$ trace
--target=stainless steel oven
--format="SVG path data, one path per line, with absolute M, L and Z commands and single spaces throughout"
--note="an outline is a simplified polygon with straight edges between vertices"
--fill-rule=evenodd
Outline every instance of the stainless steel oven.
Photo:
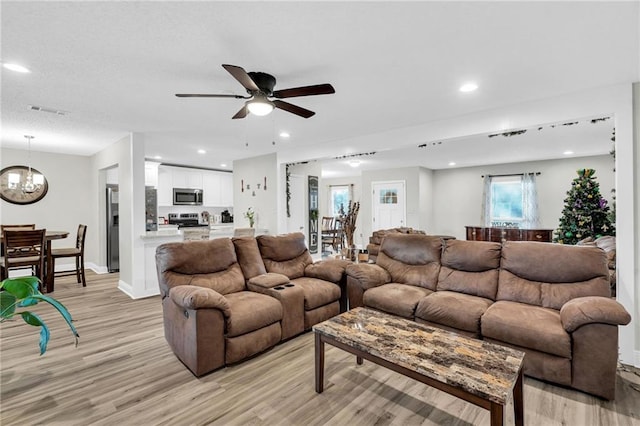
M 186 188 L 173 188 L 173 205 L 203 205 L 203 193 L 202 189 Z

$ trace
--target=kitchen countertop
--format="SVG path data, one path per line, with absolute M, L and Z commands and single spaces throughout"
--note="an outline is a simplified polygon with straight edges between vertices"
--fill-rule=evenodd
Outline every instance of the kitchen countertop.
M 196 233 L 201 229 L 204 233 L 206 228 L 188 228 L 176 229 L 177 228 L 161 229 L 157 231 L 148 231 L 140 237 L 145 240 L 171 239 L 175 241 L 182 241 L 184 238 L 185 231 Z M 234 228 L 233 224 L 218 224 L 216 225 L 211 225 L 209 231 L 209 237 L 213 238 L 232 237 L 234 233 Z M 269 233 L 267 229 L 256 228 L 256 235 L 261 235 Z

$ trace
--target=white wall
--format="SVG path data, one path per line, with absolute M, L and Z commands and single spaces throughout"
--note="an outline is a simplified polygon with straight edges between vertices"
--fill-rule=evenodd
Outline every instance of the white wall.
M 280 189 L 277 157 L 276 153 L 234 161 L 233 166 L 234 198 L 234 226 L 238 228 L 249 227 L 249 221 L 243 216 L 250 206 L 255 212 L 255 228 L 266 228 L 270 234 L 277 234 L 279 229 L 278 210 L 279 205 L 278 201 Z M 264 180 L 266 176 L 267 182 L 267 190 L 264 190 Z M 244 191 L 239 190 L 244 183 Z M 246 189 L 246 185 L 250 185 L 250 189 Z M 256 187 L 260 183 L 260 190 Z
M 0 222 L 4 224 L 19 223 L 35 223 L 37 227 L 52 230 L 68 231 L 70 236 L 66 239 L 53 241 L 53 247 L 75 247 L 75 238 L 79 223 L 87 225 L 87 234 L 85 246 L 85 259 L 87 267 L 95 269 L 101 264 L 98 255 L 98 229 L 93 207 L 90 201 L 92 188 L 88 178 L 91 174 L 91 163 L 88 157 L 82 156 L 46 153 L 31 151 L 31 166 L 43 173 L 48 182 L 49 188 L 44 198 L 34 204 L 22 205 L 13 204 L 2 200 L 0 204 Z M 28 151 L 4 148 L 0 151 L 1 157 L 1 168 L 16 165 L 27 165 Z M 56 269 L 68 269 L 73 260 L 62 259 L 56 262 Z
M 120 261 L 119 288 L 133 298 L 147 297 L 158 293 L 157 286 L 149 286 L 145 279 L 144 242 L 141 237 L 145 232 L 145 200 L 144 135 L 132 133 L 91 157 L 92 164 L 91 185 L 92 189 L 91 198 L 91 203 L 94 207 L 94 214 L 99 219 L 104 218 L 105 206 L 105 198 L 106 170 L 118 166 L 120 243 L 119 248 Z M 106 248 L 106 226 L 101 226 L 99 245 Z M 106 264 L 106 257 L 100 260 Z
M 614 186 L 615 173 L 613 172 L 614 162 L 610 155 L 586 157 L 474 167 L 434 171 L 432 204 L 434 210 L 433 223 L 426 228 L 427 233 L 452 235 L 460 239 L 465 239 L 465 226 L 482 226 L 481 211 L 483 188 L 482 174 L 505 174 L 531 172 L 542 172 L 536 179 L 538 192 L 540 227 L 546 229 L 557 229 L 564 204 L 566 193 L 570 188 L 572 180 L 577 177 L 576 169 L 591 168 L 595 169 L 602 196 L 611 202 L 611 190 Z

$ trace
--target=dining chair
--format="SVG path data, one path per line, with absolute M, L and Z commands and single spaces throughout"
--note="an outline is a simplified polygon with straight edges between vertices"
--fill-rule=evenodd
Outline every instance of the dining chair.
M 2 280 L 6 279 L 9 275 L 9 271 L 13 269 L 23 269 L 28 267 L 32 269 L 32 275 L 35 274 L 42 282 L 45 269 L 45 239 L 46 229 L 28 229 L 16 230 L 8 228 L 2 231 L 3 241 L 5 248 L 5 253 L 0 259 L 0 276 Z
M 58 277 L 76 275 L 77 283 L 82 283 L 82 287 L 86 287 L 86 283 L 84 261 L 84 250 L 87 226 L 82 224 L 80 224 L 78 228 L 76 242 L 76 246 L 67 248 L 54 248 L 51 250 L 52 268 L 54 272 L 54 278 Z M 58 258 L 69 258 L 71 257 L 75 258 L 75 270 L 55 272 L 55 263 Z
M 31 229 L 31 230 L 35 229 L 35 224 L 9 224 L 5 225 L 0 225 L 0 232 L 4 231 L 5 229 L 18 230 Z M 4 255 L 4 245 L 3 243 L 0 247 L 0 256 Z

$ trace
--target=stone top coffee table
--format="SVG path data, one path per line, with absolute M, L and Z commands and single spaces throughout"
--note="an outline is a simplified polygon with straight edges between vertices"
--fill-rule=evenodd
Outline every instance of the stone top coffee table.
M 356 308 L 314 326 L 315 340 L 315 370 L 316 392 L 321 393 L 324 387 L 324 342 L 356 355 L 358 364 L 366 359 L 491 411 L 491 425 L 503 425 L 504 409 L 510 395 L 513 395 L 516 425 L 522 426 L 524 422 L 523 405 L 523 365 L 524 353 L 519 351 L 480 340 L 472 339 L 450 332 L 365 308 Z

